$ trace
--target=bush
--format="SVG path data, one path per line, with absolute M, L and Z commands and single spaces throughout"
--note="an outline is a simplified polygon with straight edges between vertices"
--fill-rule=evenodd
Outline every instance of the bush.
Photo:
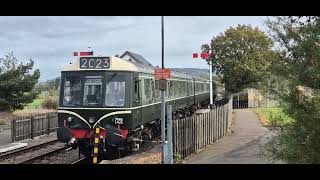
M 182 156 L 179 154 L 173 154 L 174 165 L 175 164 L 182 164 Z
M 47 109 L 57 109 L 58 105 L 58 97 L 56 96 L 47 96 L 42 103 L 42 105 L 41 103 L 42 108 Z
M 289 163 L 320 163 L 320 153 L 319 149 L 320 145 L 320 96 L 317 92 L 314 96 L 309 96 L 299 95 L 293 92 L 287 99 L 287 105 L 285 108 L 286 113 L 290 115 L 294 120 L 294 122 L 285 126 L 276 127 L 276 136 L 266 145 L 266 149 L 272 154 L 273 158 L 277 159 L 281 159 Z M 278 121 L 282 121 L 284 117 L 277 117 L 273 117 L 274 121 L 278 118 Z

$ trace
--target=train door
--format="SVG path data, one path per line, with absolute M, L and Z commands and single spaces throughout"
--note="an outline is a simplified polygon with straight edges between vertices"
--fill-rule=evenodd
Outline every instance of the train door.
M 141 124 L 142 122 L 142 113 L 141 108 L 139 108 L 142 104 L 142 88 L 141 80 L 139 80 L 139 78 L 137 74 L 133 76 L 133 83 L 134 87 L 133 90 L 132 107 L 137 107 L 132 110 L 133 114 L 133 121 L 134 125 L 132 126 L 136 127 L 136 126 Z

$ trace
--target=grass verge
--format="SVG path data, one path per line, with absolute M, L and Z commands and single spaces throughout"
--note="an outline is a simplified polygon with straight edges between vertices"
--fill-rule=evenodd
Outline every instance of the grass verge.
M 273 126 L 281 126 L 292 123 L 293 121 L 292 117 L 291 119 L 287 114 L 285 114 L 281 108 L 254 108 L 253 110 L 258 116 L 263 126 L 267 127 L 272 125 Z

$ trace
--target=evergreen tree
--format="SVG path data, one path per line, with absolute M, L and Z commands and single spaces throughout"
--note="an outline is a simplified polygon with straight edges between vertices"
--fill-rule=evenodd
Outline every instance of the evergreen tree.
M 34 63 L 31 59 L 29 63 L 24 64 L 22 63 L 18 64 L 18 59 L 12 54 L 14 53 L 9 53 L 9 54 L 0 59 L 0 109 L 5 110 L 13 111 L 17 109 L 23 109 L 24 105 L 32 102 L 37 95 L 37 93 L 33 91 L 34 87 L 38 81 L 39 77 L 40 77 L 40 73 L 39 69 L 34 70 L 34 73 L 29 73 L 33 68 Z

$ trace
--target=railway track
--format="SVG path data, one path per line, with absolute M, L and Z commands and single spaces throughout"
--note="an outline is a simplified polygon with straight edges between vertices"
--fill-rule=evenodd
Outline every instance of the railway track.
M 55 149 L 40 155 L 33 157 L 23 161 L 21 161 L 17 164 L 32 164 L 37 161 L 40 161 L 45 158 L 49 156 L 54 156 L 58 153 L 63 151 L 67 149 L 66 147 L 60 147 L 62 148 Z
M 81 159 L 75 161 L 69 164 L 87 164 L 87 160 L 85 158 L 81 158 Z
M 0 164 L 33 164 L 42 163 L 46 161 L 48 159 L 55 159 L 54 155 L 55 156 L 58 156 L 59 153 L 63 153 L 68 149 L 61 143 L 59 143 L 57 139 L 55 139 L 41 144 L 28 147 L 26 147 L 18 149 L 5 153 L 0 154 Z M 155 142 L 159 141 L 159 137 L 154 137 L 150 142 L 145 145 L 137 152 L 132 153 L 128 155 L 128 156 L 147 151 L 154 146 Z M 79 158 L 81 159 L 73 160 L 68 162 L 66 161 L 67 164 L 90 164 L 90 162 L 84 158 Z
M 56 139 L 40 144 L 28 147 L 21 148 L 11 151 L 5 153 L 1 153 L 0 156 L 0 161 L 5 160 L 3 159 L 8 159 L 12 157 L 17 156 L 22 154 L 27 153 L 31 151 L 39 149 L 47 146 L 53 144 L 57 143 L 58 141 L 59 140 Z
M 41 144 L 23 148 L 11 151 L 6 153 L 0 154 L 0 163 L 27 164 L 31 163 L 46 156 L 49 156 L 62 151 L 66 149 L 66 148 L 63 144 L 59 143 L 57 139 L 55 139 Z

